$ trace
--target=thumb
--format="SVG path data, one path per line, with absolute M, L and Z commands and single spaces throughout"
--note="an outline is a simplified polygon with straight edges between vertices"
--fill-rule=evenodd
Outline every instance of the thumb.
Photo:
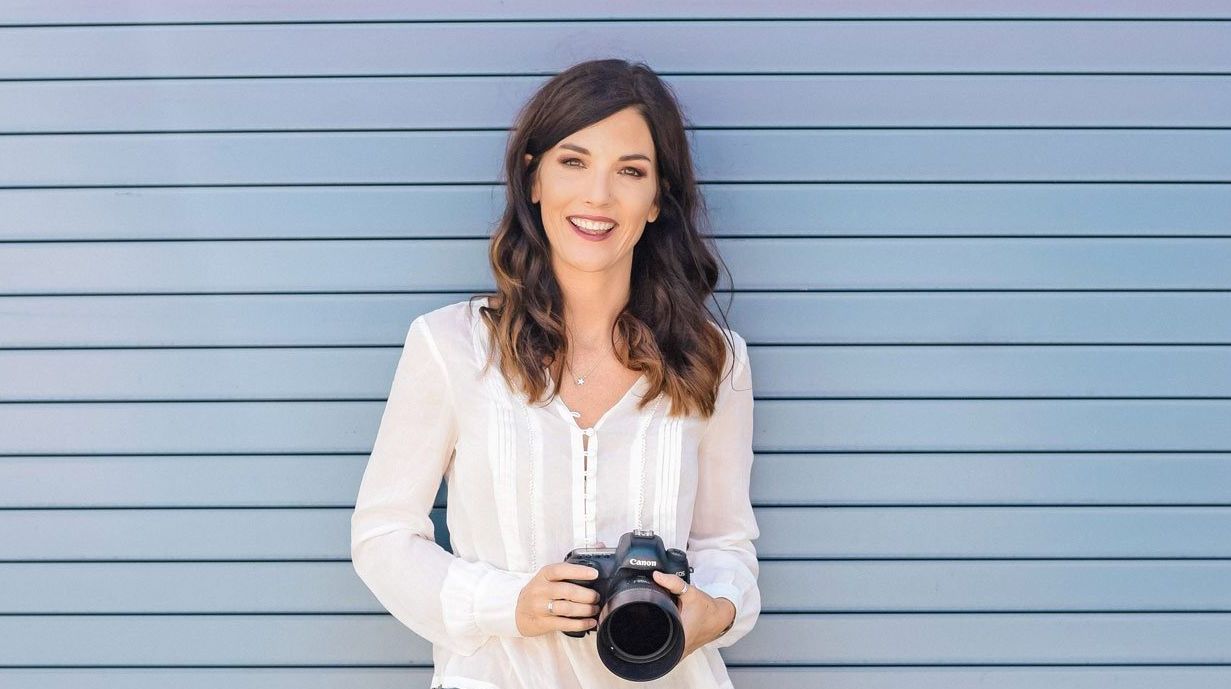
M 683 579 L 676 575 L 667 573 L 657 570 L 653 571 L 654 581 L 663 586 L 673 593 L 678 595 L 684 584 Z

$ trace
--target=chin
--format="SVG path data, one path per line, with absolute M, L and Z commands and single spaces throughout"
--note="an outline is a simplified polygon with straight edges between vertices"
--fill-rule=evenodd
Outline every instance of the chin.
M 587 272 L 601 272 L 611 267 L 612 262 L 608 261 L 578 260 L 567 262 L 577 270 Z
M 575 270 L 585 272 L 600 272 L 608 269 L 615 264 L 614 257 L 587 255 L 579 255 L 574 252 L 567 252 L 560 257 L 564 264 Z

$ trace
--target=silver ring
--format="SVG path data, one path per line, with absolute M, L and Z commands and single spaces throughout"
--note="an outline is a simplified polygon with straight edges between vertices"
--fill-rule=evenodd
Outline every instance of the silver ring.
M 686 581 L 684 587 L 678 595 L 682 596 L 686 593 L 689 588 L 689 583 L 687 582 Z
M 547 604 L 547 609 L 549 613 L 554 615 L 554 608 L 553 610 L 554 603 L 554 599 L 549 601 Z

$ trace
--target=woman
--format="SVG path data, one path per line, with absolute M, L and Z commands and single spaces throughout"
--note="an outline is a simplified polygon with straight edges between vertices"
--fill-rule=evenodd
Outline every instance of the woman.
M 717 257 L 699 232 L 704 216 L 680 110 L 668 87 L 645 65 L 601 59 L 576 65 L 546 82 L 521 111 L 506 151 L 507 207 L 489 247 L 497 291 L 421 314 L 411 322 L 352 518 L 352 562 L 358 574 L 396 619 L 433 644 L 433 689 L 587 689 L 623 686 L 718 688 L 732 686 L 719 650 L 748 634 L 759 614 L 758 563 L 752 541 L 760 535 L 749 498 L 753 418 L 751 375 L 744 338 L 714 323 L 704 305 L 717 284 Z M 597 592 L 568 580 L 594 579 L 595 569 L 562 561 L 573 548 L 611 546 L 632 529 L 652 530 L 669 547 L 687 551 L 692 581 L 658 571 L 652 577 L 676 599 L 684 629 L 684 656 L 670 672 L 652 681 L 632 683 L 614 674 L 599 660 L 594 634 L 565 635 L 596 628 Z M 447 521 L 452 554 L 436 544 L 429 514 L 443 475 L 448 487 Z

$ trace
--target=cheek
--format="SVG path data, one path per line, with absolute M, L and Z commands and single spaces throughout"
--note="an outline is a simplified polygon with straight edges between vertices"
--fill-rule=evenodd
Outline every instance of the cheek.
M 579 185 L 579 177 L 553 172 L 546 172 L 541 181 L 541 190 L 547 198 L 559 199 L 568 198 L 575 194 Z
M 643 208 L 646 214 L 648 215 L 653 205 L 657 195 L 657 190 L 652 181 L 648 181 L 638 189 L 639 207 Z

